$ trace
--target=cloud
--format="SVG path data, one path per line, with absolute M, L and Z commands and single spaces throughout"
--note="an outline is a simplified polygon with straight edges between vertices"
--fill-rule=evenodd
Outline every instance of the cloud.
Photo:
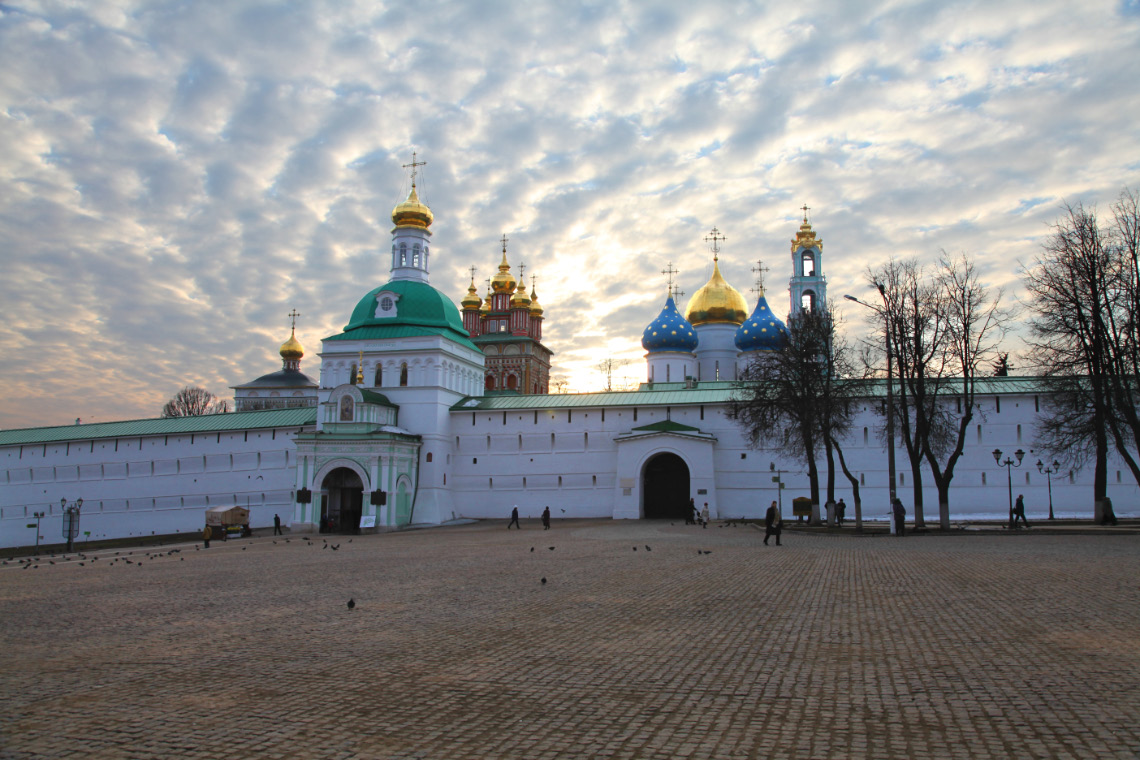
M 410 151 L 427 160 L 418 185 L 435 214 L 432 284 L 458 301 L 475 267 L 478 290 L 497 267 L 504 232 L 512 265 L 525 261 L 546 310 L 545 341 L 556 353 L 554 371 L 582 390 L 598 384 L 597 363 L 609 355 L 641 362 L 640 333 L 662 306 L 666 262 L 682 270 L 677 282 L 690 297 L 707 280 L 712 268 L 704 237 L 714 224 L 726 235 L 720 268 L 731 284 L 747 295 L 758 259 L 768 265 L 767 298 L 782 315 L 792 263 L 789 248 L 806 202 L 821 237 L 832 298 L 864 287 L 862 272 L 892 256 L 935 260 L 940 250 L 972 252 L 992 283 L 1019 293 L 1017 262 L 1031 259 L 1065 199 L 1104 205 L 1138 179 L 1135 86 L 1140 70 L 1140 17 L 1133 2 L 1086 2 L 1078 15 L 1060 1 L 771 4 L 434 2 L 393 6 L 324 2 L 219 4 L 109 1 L 72 6 L 44 2 L 0 6 L 0 241 L 0 350 L 5 351 L 0 427 L 151 416 L 179 387 L 200 383 L 216 393 L 278 368 L 290 310 L 297 307 L 307 373 L 317 375 L 320 338 L 339 332 L 360 296 L 386 280 L 391 208 L 407 194 Z

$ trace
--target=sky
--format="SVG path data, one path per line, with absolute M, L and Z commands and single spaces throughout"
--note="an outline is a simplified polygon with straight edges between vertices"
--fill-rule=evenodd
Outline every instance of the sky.
M 787 314 L 791 245 L 806 205 L 822 246 L 829 296 L 854 336 L 870 328 L 844 294 L 869 295 L 865 272 L 893 258 L 934 263 L 941 252 L 969 254 L 1011 306 L 1022 298 L 1020 279 L 1068 201 L 1107 210 L 1123 187 L 1140 187 L 1140 0 L 799 2 L 373 2 L 345 0 L 280 2 L 88 1 L 0 3 L 0 429 L 154 417 L 183 385 L 201 386 L 225 398 L 231 387 L 278 369 L 294 308 L 307 374 L 318 377 L 320 339 L 340 332 L 359 298 L 388 279 L 391 209 L 408 193 L 411 153 L 424 162 L 417 189 L 434 214 L 431 284 L 459 302 L 475 268 L 480 296 L 497 268 L 504 233 L 512 266 L 525 263 L 545 311 L 544 341 L 555 353 L 553 371 L 578 392 L 601 388 L 600 361 L 629 362 L 614 375 L 615 386 L 645 378 L 641 333 L 664 305 L 667 265 L 676 268 L 681 307 L 710 277 L 712 260 L 705 238 L 714 225 L 722 234 L 720 270 L 753 306 L 757 262 L 766 266 L 765 293 L 776 314 Z M 1005 348 L 1022 350 L 1015 331 Z

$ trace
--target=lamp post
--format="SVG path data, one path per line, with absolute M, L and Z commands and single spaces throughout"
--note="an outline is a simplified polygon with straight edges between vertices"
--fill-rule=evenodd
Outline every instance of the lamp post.
M 1009 492 L 1009 527 L 1011 531 L 1016 528 L 1013 510 L 1012 489 L 1011 468 L 1021 466 L 1025 451 L 1019 449 L 1014 454 L 1016 457 L 1016 461 L 1007 457 L 1003 463 L 1001 458 L 1003 452 L 999 449 L 995 449 L 992 453 L 998 466 L 1004 466 L 1007 470 L 1007 481 Z
M 66 541 L 66 551 L 71 553 L 74 540 L 78 534 L 80 519 L 80 511 L 83 504 L 83 498 L 78 498 L 69 508 L 66 498 L 61 498 L 60 504 L 63 515 L 63 536 Z
M 1036 465 L 1039 472 L 1047 475 L 1048 491 L 1049 511 L 1048 520 L 1054 520 L 1054 515 L 1051 488 L 1051 474 L 1058 472 L 1060 465 L 1059 461 L 1054 460 L 1049 467 L 1044 467 L 1044 463 L 1039 459 Z
M 778 498 L 778 509 L 782 520 L 782 491 L 784 487 L 782 480 L 782 475 L 784 471 L 776 468 L 775 463 L 771 461 L 770 466 L 770 471 L 774 473 L 771 481 L 777 484 Z
M 876 282 L 875 284 L 884 302 L 884 308 L 879 308 L 850 295 L 844 295 L 844 298 L 869 308 L 881 317 L 884 321 L 887 365 L 887 417 L 889 496 L 889 514 L 893 514 L 893 507 L 896 496 L 896 471 L 893 394 L 893 357 L 891 341 L 891 333 L 886 310 L 887 298 L 884 285 Z

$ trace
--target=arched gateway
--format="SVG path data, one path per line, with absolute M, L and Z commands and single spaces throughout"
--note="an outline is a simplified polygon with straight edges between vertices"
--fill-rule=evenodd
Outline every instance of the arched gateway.
M 359 528 L 363 505 L 363 485 L 359 475 L 351 469 L 340 467 L 330 472 L 323 480 L 322 489 L 328 494 L 322 516 L 322 529 L 331 532 L 349 532 Z
M 689 502 L 690 480 L 689 468 L 680 456 L 670 453 L 661 453 L 650 459 L 644 467 L 642 478 L 643 509 L 642 514 L 645 519 L 684 519 Z

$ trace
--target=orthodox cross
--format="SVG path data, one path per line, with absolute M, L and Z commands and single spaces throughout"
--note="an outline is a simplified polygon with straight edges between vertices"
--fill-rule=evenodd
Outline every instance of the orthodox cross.
M 531 278 L 532 282 L 532 292 L 536 292 L 536 276 L 534 275 L 533 274 Z
M 470 266 L 471 277 L 471 281 L 473 285 L 474 275 L 476 273 L 477 269 L 477 268 L 473 266 L 471 268 Z
M 804 213 L 804 223 L 808 223 L 808 212 L 810 207 L 809 207 L 805 204 L 802 208 L 802 209 Z
M 295 308 L 286 316 L 290 316 L 292 321 L 291 324 L 291 330 L 295 332 L 295 327 L 296 317 L 300 316 L 300 313 L 296 312 Z
M 715 261 L 720 250 L 718 245 L 719 241 L 723 241 L 727 239 L 722 235 L 716 227 L 713 227 L 709 234 L 703 239 L 707 242 L 712 242 L 712 250 L 714 254 L 714 261 Z
M 771 271 L 770 268 L 763 266 L 762 260 L 757 261 L 758 266 L 751 269 L 752 272 L 757 273 L 756 287 L 751 290 L 759 295 L 763 295 L 764 291 L 764 273 Z
M 426 165 L 426 162 L 416 162 L 416 152 L 413 150 L 413 159 L 411 163 L 402 165 L 402 168 L 412 168 L 411 176 L 413 189 L 415 187 L 415 183 L 417 171 L 416 172 L 417 167 Z
M 660 271 L 661 273 L 667 276 L 667 285 L 668 291 L 671 295 L 674 285 L 674 275 L 680 272 L 673 267 L 671 262 L 669 262 L 666 268 Z
M 518 266 L 519 270 L 519 282 L 523 283 L 523 289 L 525 289 L 525 272 L 526 266 L 524 262 L 520 262 Z
M 672 291 L 673 296 L 675 303 L 681 296 L 685 295 L 684 291 L 680 291 L 679 286 L 673 286 Z
M 502 247 L 502 251 L 505 256 L 507 245 L 509 238 L 504 233 L 501 239 Z

